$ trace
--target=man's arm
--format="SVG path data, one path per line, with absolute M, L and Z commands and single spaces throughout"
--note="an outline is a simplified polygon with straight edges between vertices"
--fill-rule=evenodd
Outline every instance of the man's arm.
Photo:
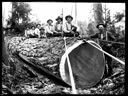
M 94 38 L 98 38 L 98 33 L 91 35 L 86 35 L 85 37 L 81 37 L 87 40 Z
M 39 37 L 40 39 L 40 30 L 37 28 L 35 31 L 35 32 Z
M 25 37 L 27 37 L 27 30 L 25 30 Z
M 53 32 L 58 33 L 58 32 L 57 28 L 56 30 L 57 24 L 54 24 L 53 27 Z
M 67 23 L 63 24 L 63 31 L 66 32 L 71 32 L 67 30 L 67 28 L 66 24 Z
M 98 33 L 95 33 L 95 34 L 88 36 L 91 38 L 98 38 Z
M 48 27 L 47 25 L 45 28 L 45 33 L 49 33 L 53 34 L 53 33 Z

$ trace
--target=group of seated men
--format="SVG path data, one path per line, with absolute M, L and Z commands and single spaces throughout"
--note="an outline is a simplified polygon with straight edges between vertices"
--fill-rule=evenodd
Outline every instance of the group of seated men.
M 41 24 L 37 24 L 36 28 L 35 26 L 30 27 L 32 28 L 27 27 L 27 29 L 25 31 L 25 37 L 39 37 L 40 39 L 41 35 L 42 30 L 43 30 L 45 29 L 41 28 Z
M 43 36 L 50 37 L 55 37 L 62 36 L 71 37 L 75 36 L 75 37 L 79 36 L 79 32 L 77 31 L 77 27 L 72 24 L 73 17 L 69 15 L 65 17 L 66 21 L 63 25 L 63 18 L 59 16 L 56 18 L 56 22 L 57 21 L 53 26 L 53 20 L 49 19 L 48 21 L 47 19 L 47 23 L 45 27 L 41 27 L 41 24 L 37 24 L 36 29 L 35 26 L 31 26 L 33 27 L 31 29 L 27 28 L 25 31 L 25 36 L 28 37 L 36 37 L 40 38 L 43 33 Z

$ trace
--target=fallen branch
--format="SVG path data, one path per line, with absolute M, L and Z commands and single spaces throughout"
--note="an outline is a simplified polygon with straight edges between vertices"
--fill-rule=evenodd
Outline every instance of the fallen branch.
M 125 73 L 126 72 L 116 72 L 116 73 L 109 77 L 109 79 L 111 79 L 115 77 L 117 77 Z
M 6 93 L 10 94 L 14 94 L 11 89 L 4 85 L 2 85 L 2 91 L 6 91 Z
M 118 42 L 110 41 L 102 40 L 98 39 L 101 41 L 109 43 L 113 43 L 125 45 L 126 44 L 122 42 Z

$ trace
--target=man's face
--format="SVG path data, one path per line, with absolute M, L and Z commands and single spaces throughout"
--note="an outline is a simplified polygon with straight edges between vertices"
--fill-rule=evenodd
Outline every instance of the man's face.
M 72 20 L 72 18 L 68 17 L 67 20 L 69 22 L 73 21 Z
M 98 29 L 101 30 L 105 29 L 104 28 L 104 26 L 103 25 L 99 25 Z
M 42 25 L 38 25 L 37 28 L 40 28 L 41 26 Z
M 41 29 L 41 32 L 44 32 L 44 29 Z
M 99 27 L 98 28 L 100 33 L 102 33 L 104 29 L 104 26 L 103 25 L 99 25 Z
M 52 25 L 53 22 L 52 21 L 48 21 L 48 24 L 51 25 Z
M 61 19 L 58 19 L 57 22 L 60 23 L 61 21 Z
M 36 27 L 32 27 L 32 30 L 36 29 L 34 28 Z

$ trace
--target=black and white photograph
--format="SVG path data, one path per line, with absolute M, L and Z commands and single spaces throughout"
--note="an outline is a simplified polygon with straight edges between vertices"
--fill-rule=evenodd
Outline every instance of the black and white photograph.
M 70 94 L 101 95 L 120 95 L 125 94 L 125 27 L 126 7 L 125 3 L 111 2 L 58 2 L 39 2 L 2 2 L 2 67 L 2 89 L 1 95 L 10 94 L 62 94 L 66 95 Z

